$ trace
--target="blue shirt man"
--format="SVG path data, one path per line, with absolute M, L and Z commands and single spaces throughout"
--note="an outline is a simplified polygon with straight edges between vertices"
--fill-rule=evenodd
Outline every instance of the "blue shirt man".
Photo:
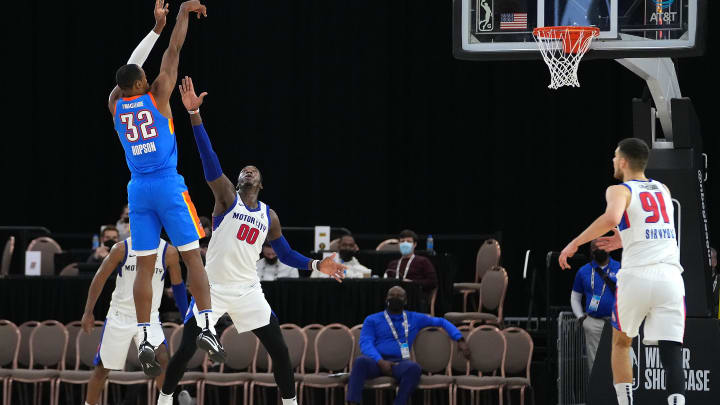
M 403 310 L 406 300 L 406 291 L 397 285 L 388 291 L 386 299 L 387 310 L 367 316 L 362 327 L 359 345 L 362 353 L 354 362 L 348 386 L 347 402 L 360 404 L 365 381 L 382 375 L 394 377 L 398 382 L 398 391 L 394 405 L 405 405 L 418 384 L 422 370 L 418 364 L 409 360 L 411 347 L 419 331 L 426 327 L 433 326 L 442 327 L 454 341 L 458 341 L 458 346 L 467 359 L 471 354 L 459 330 L 445 319 L 433 317 L 420 313 Z
M 615 296 L 613 291 L 606 283 L 603 278 L 604 273 L 613 283 L 617 283 L 617 273 L 622 265 L 610 257 L 604 265 L 598 264 L 597 260 L 593 260 L 579 269 L 576 275 L 573 287 L 573 291 L 581 294 L 585 296 L 585 300 L 584 313 L 595 318 L 605 318 L 611 316 L 615 303 Z
M 590 245 L 590 249 L 593 260 L 579 269 L 576 275 L 571 296 L 571 306 L 584 331 L 586 344 L 586 351 L 589 370 L 592 371 L 595 357 L 606 319 L 610 317 L 614 309 L 615 303 L 615 286 L 617 282 L 617 273 L 621 267 L 620 263 L 610 258 L 607 252 L 598 248 L 595 244 L 597 240 L 593 240 Z M 581 305 L 581 298 L 584 294 L 585 298 L 585 306 Z

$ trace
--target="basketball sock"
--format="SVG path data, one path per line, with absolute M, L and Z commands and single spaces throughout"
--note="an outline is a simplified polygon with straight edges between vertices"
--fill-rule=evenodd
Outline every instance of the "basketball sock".
M 619 405 L 633 405 L 632 390 L 632 383 L 619 383 L 614 385 Z
M 282 405 L 297 405 L 297 402 L 296 397 L 292 397 L 294 398 L 287 399 L 283 398 L 282 401 Z M 673 405 L 672 403 L 671 405 Z
M 148 336 L 147 332 L 147 328 L 151 325 L 148 323 L 139 323 L 137 324 L 138 328 L 138 336 L 142 338 L 140 342 L 147 341 Z
M 205 325 L 203 329 L 203 330 L 207 329 L 212 331 L 210 323 L 210 313 L 212 313 L 212 309 L 204 309 L 206 310 L 202 310 L 198 311 L 198 315 L 204 315 L 205 321 Z
M 172 405 L 173 401 L 173 395 L 171 394 L 168 395 L 163 393 L 161 390 L 160 393 L 158 397 L 157 405 Z
M 672 394 L 668 396 L 668 405 L 685 405 L 685 399 L 684 395 L 680 394 Z

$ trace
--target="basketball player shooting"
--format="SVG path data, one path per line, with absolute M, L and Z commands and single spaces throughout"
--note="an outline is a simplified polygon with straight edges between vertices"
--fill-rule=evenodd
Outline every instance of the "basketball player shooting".
M 183 103 L 189 113 L 206 180 L 214 195 L 213 230 L 207 253 L 207 271 L 214 308 L 214 312 L 210 314 L 210 326 L 213 330 L 219 316 L 228 312 L 238 333 L 252 331 L 267 350 L 272 360 L 274 377 L 282 397 L 283 405 L 297 405 L 294 376 L 289 353 L 276 317 L 264 296 L 256 268 L 256 263 L 264 243 L 267 238 L 283 264 L 300 269 L 321 271 L 341 283 L 346 266 L 333 261 L 335 254 L 321 261 L 310 259 L 291 249 L 283 235 L 279 218 L 275 212 L 257 198 L 263 188 L 261 173 L 255 166 L 247 166 L 242 169 L 235 187 L 223 172 L 203 124 L 199 109 L 207 92 L 197 96 L 191 79 L 186 76 L 179 87 Z M 171 405 L 173 393 L 196 349 L 192 336 L 197 329 L 196 320 L 199 313 L 191 300 L 180 347 L 170 360 L 166 378 L 158 399 L 158 405 Z
M 215 361 L 224 361 L 224 351 L 209 328 L 209 314 L 212 310 L 208 282 L 200 254 L 198 241 L 204 234 L 183 178 L 177 171 L 177 148 L 169 100 L 176 83 L 180 51 L 185 40 L 190 13 L 195 12 L 198 18 L 206 15 L 206 7 L 197 0 L 187 1 L 181 4 L 168 47 L 163 56 L 159 74 L 150 86 L 142 67 L 162 29 L 169 9 L 161 0 L 155 2 L 156 27 L 136 48 L 127 64 L 116 71 L 116 85 L 109 96 L 108 107 L 114 119 L 114 125 L 123 147 L 131 177 L 128 187 L 129 213 L 133 247 L 137 256 L 137 273 L 133 290 L 140 344 L 138 357 L 144 372 L 153 378 L 162 371 L 155 357 L 154 347 L 148 340 L 153 292 L 151 284 L 161 228 L 164 227 L 188 268 L 188 280 L 193 287 L 200 313 L 205 315 L 204 329 L 197 336 L 198 344 Z
M 661 361 L 666 371 L 666 383 L 669 405 L 684 405 L 685 378 L 682 366 L 682 346 L 685 320 L 684 301 L 685 291 L 674 225 L 674 211 L 669 190 L 664 184 L 646 177 L 644 172 L 649 158 L 649 149 L 645 142 L 636 138 L 627 138 L 619 143 L 613 159 L 614 177 L 624 183 L 608 187 L 606 194 L 607 206 L 605 212 L 563 249 L 559 257 L 559 263 L 562 269 L 570 269 L 567 259 L 575 254 L 579 246 L 603 235 L 617 226 L 622 244 L 622 266 L 617 276 L 616 305 L 612 316 L 613 334 L 611 361 L 614 383 L 619 405 L 632 405 L 632 368 L 629 353 L 633 338 L 638 335 L 640 325 L 645 320 L 643 343 L 658 345 Z M 619 246 L 610 238 L 605 238 L 603 247 L 607 250 Z

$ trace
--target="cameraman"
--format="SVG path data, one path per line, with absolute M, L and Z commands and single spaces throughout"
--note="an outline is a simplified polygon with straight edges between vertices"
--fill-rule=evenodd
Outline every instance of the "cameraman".
M 105 225 L 102 229 L 100 239 L 100 244 L 88 258 L 86 263 L 95 263 L 100 264 L 109 253 L 113 245 L 119 242 L 119 233 L 117 228 L 112 225 Z

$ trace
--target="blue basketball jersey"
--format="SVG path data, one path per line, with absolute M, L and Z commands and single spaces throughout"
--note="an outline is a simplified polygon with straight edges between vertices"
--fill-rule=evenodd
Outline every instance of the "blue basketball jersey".
M 175 170 L 177 166 L 177 148 L 172 119 L 168 119 L 159 112 L 151 92 L 143 95 L 127 98 L 120 98 L 115 105 L 114 126 L 125 151 L 127 165 L 132 174 L 150 174 L 170 169 Z

